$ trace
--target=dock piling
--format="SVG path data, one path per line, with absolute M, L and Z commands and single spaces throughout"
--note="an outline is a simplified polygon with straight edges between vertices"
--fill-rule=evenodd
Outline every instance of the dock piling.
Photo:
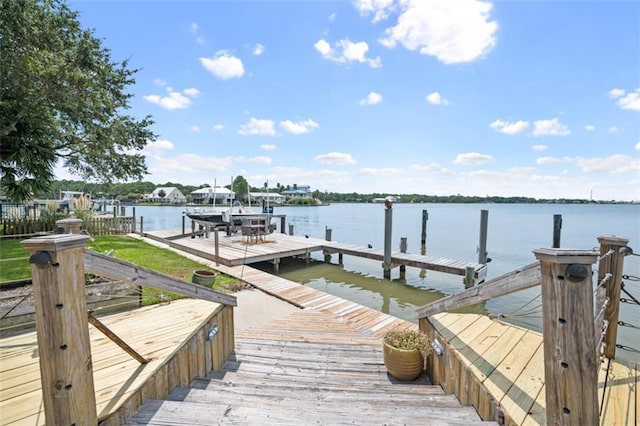
M 478 263 L 486 265 L 487 261 L 487 240 L 488 218 L 488 210 L 481 210 L 480 230 L 479 237 L 478 259 Z
M 553 243 L 552 247 L 555 248 L 560 248 L 561 235 L 562 221 L 562 215 L 556 213 L 553 217 Z
M 385 223 L 384 246 L 383 275 L 385 279 L 390 279 L 391 273 L 391 248 L 392 226 L 392 201 L 387 198 L 384 203 L 385 211 Z
M 594 307 L 592 285 L 592 265 L 598 258 L 596 251 L 588 250 L 539 249 L 534 251 L 536 258 L 540 261 L 541 273 L 543 329 L 547 425 L 599 425 L 599 405 L 597 396 L 598 384 L 598 366 L 595 348 Z
M 97 416 L 95 391 L 86 302 L 84 295 L 85 282 L 84 271 L 83 248 L 90 236 L 78 234 L 62 234 L 28 239 L 22 242 L 25 249 L 31 253 L 30 259 L 35 301 L 36 328 L 38 344 L 45 422 L 49 425 L 66 424 L 97 424 Z
M 400 244 L 400 252 L 402 253 L 406 253 L 407 251 L 407 237 L 401 237 Z M 401 280 L 405 280 L 406 276 L 406 265 L 400 265 L 400 278 Z

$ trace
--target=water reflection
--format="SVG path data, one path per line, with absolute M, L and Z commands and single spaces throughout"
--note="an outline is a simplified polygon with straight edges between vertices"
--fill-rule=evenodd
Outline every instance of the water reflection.
M 335 263 L 327 263 L 313 259 L 307 266 L 303 259 L 282 259 L 278 276 L 377 310 L 413 322 L 417 322 L 414 312 L 416 308 L 444 297 L 445 293 L 422 286 L 418 286 L 399 278 L 388 280 L 375 276 L 360 272 L 351 271 Z M 487 313 L 484 305 L 476 305 L 459 310 L 460 312 Z M 263 263 L 255 266 L 269 273 L 274 273 L 272 265 L 268 263 Z

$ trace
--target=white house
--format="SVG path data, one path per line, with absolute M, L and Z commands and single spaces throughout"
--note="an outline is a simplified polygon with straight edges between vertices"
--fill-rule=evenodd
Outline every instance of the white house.
M 284 201 L 285 197 L 278 193 L 274 193 L 263 191 L 265 192 L 250 192 L 251 203 L 254 204 L 254 203 L 259 204 L 263 202 L 267 203 L 270 205 L 282 205 Z
M 298 185 L 294 184 L 292 189 L 288 190 L 282 191 L 282 195 L 286 197 L 295 198 L 312 198 L 311 189 L 310 191 L 310 186 L 306 185 Z
M 186 204 L 186 197 L 175 187 L 156 187 L 153 192 L 145 197 L 147 201 L 156 203 L 173 204 Z
M 227 188 L 215 186 L 215 188 L 209 187 L 205 187 L 191 192 L 192 203 L 197 204 L 214 204 L 214 200 L 216 205 L 229 205 L 235 200 L 235 193 Z

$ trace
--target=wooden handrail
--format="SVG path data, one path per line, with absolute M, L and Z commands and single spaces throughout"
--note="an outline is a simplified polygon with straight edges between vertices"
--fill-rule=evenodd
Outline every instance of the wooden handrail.
M 529 288 L 540 285 L 541 280 L 540 269 L 540 265 L 537 261 L 526 266 L 475 286 L 456 294 L 448 296 L 423 306 L 416 309 L 416 317 L 420 319 L 432 315 L 454 309 L 476 304 L 481 302 Z

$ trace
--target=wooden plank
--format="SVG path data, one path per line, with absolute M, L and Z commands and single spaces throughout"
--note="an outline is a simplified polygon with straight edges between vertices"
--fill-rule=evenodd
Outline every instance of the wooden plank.
M 86 249 L 84 251 L 84 259 L 86 271 L 98 275 L 133 282 L 137 284 L 172 292 L 188 297 L 192 297 L 233 306 L 237 306 L 236 297 L 215 291 L 206 287 L 182 281 L 168 275 L 159 273 L 152 270 L 99 253 Z
M 445 297 L 422 307 L 416 309 L 416 316 L 420 318 L 455 309 L 476 304 L 501 296 L 539 285 L 540 283 L 540 266 L 538 261 L 524 267 L 472 287 L 459 293 Z

